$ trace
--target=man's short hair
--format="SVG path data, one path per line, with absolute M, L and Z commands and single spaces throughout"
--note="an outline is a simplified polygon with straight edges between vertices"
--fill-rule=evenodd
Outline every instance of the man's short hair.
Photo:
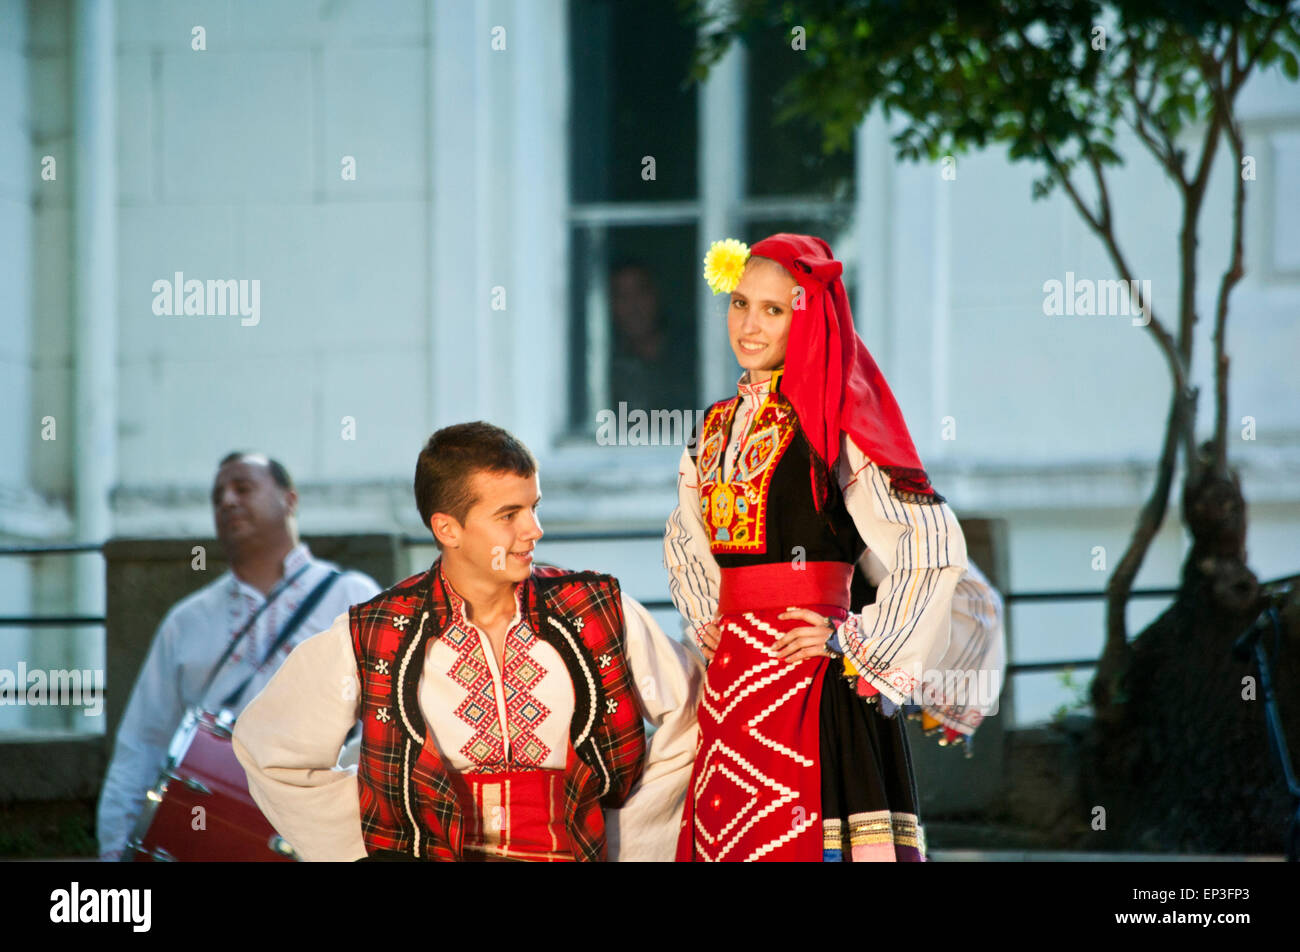
M 222 458 L 218 465 L 218 470 L 228 463 L 247 457 L 266 461 L 267 466 L 274 481 L 281 488 L 287 490 L 294 490 L 292 478 L 286 468 L 278 461 L 262 453 L 243 451 L 234 451 Z
M 472 476 L 481 471 L 530 477 L 537 473 L 537 462 L 525 445 L 506 430 L 481 420 L 442 428 L 431 436 L 418 456 L 414 480 L 415 499 L 424 527 L 429 528 L 432 515 L 439 512 L 450 515 L 462 524 L 477 500 L 472 491 Z

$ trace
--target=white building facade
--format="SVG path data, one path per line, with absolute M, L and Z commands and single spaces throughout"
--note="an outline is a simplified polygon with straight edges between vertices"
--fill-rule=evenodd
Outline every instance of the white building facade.
M 730 53 L 702 86 L 681 87 L 691 36 L 668 18 L 673 5 L 584 0 L 383 0 L 293 3 L 143 0 L 94 3 L 0 1 L 0 389 L 0 545 L 21 546 L 121 536 L 211 535 L 209 488 L 218 459 L 234 448 L 260 449 L 285 462 L 299 484 L 302 531 L 422 532 L 410 490 L 416 452 L 438 426 L 485 418 L 518 434 L 541 460 L 546 529 L 661 530 L 673 504 L 679 445 L 606 445 L 596 439 L 598 414 L 617 411 L 627 379 L 613 359 L 615 274 L 634 274 L 668 350 L 656 359 L 676 411 L 693 412 L 730 393 L 738 373 L 725 339 L 724 305 L 700 281 L 700 258 L 712 240 L 796 229 L 821 233 L 843 261 L 857 326 L 894 388 L 933 481 L 960 515 L 1006 519 L 1011 590 L 1102 589 L 1151 484 L 1171 382 L 1149 333 L 1125 318 L 1045 315 L 1044 282 L 1116 278 L 1102 248 L 1064 196 L 1031 202 L 1032 169 L 995 150 L 957 160 L 956 175 L 894 160 L 884 119 L 865 121 L 850 155 L 824 159 L 812 137 L 772 123 L 774 84 L 794 67 L 773 48 Z M 1231 451 L 1250 506 L 1250 565 L 1263 579 L 1300 572 L 1300 133 L 1300 88 L 1274 72 L 1251 81 L 1239 113 L 1259 176 L 1247 185 L 1246 275 L 1230 301 Z M 1133 141 L 1120 142 L 1129 162 L 1112 181 L 1122 241 L 1165 312 L 1177 299 L 1175 192 Z M 0 557 L 0 615 L 103 612 L 96 557 Z M 1018 604 L 1010 612 L 1013 663 L 1097 656 L 1103 643 L 1102 602 Z M 1202 221 L 1198 356 L 1202 435 L 1211 421 L 1210 337 L 1217 278 L 1227 263 L 1233 163 L 1224 143 Z M 668 598 L 657 541 L 554 544 L 549 561 L 612 571 L 642 600 Z M 0 627 L 0 665 L 103 667 L 102 630 L 64 631 Z M 1186 546 L 1175 501 L 1137 584 L 1175 585 Z M 1069 698 L 1052 673 L 1020 675 L 1012 684 L 1016 722 L 1040 721 Z M 0 708 L 0 729 L 79 727 L 52 715 Z M 189 280 L 203 282 L 190 314 L 165 313 Z M 1164 608 L 1159 600 L 1131 605 L 1132 632 Z M 432 547 L 413 547 L 412 570 L 429 562 Z

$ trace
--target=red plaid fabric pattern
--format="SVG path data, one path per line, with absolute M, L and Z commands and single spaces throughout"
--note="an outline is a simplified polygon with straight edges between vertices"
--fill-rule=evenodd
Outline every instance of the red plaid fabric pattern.
M 368 853 L 400 853 L 416 859 L 459 860 L 463 856 L 464 820 L 447 768 L 429 737 L 416 695 L 428 639 L 441 636 L 451 614 L 437 561 L 433 567 L 350 609 L 352 641 L 362 684 L 362 742 L 358 771 L 363 836 Z M 558 651 L 573 682 L 575 702 L 564 783 L 566 824 L 577 859 L 605 859 L 605 827 L 602 807 L 619 807 L 644 767 L 645 741 L 642 713 L 624 650 L 624 622 L 617 579 L 593 572 L 576 573 L 549 566 L 535 566 L 522 599 L 530 627 Z

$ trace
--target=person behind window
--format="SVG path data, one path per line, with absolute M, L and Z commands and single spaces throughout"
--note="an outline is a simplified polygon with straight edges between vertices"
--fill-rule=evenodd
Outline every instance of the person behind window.
M 664 321 L 658 284 L 648 268 L 639 263 L 630 262 L 614 267 L 610 277 L 610 308 L 613 330 L 609 376 L 612 410 L 625 401 L 629 410 L 693 410 L 693 362 L 671 347 Z

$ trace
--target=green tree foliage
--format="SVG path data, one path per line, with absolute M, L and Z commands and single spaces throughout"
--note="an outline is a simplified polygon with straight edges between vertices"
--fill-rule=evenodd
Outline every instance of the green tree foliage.
M 1190 485 L 1210 494 L 1236 484 L 1227 466 L 1227 383 L 1226 322 L 1230 292 L 1244 274 L 1242 229 L 1246 175 L 1235 175 L 1230 221 L 1213 225 L 1230 231 L 1230 257 L 1221 270 L 1213 320 L 1213 437 L 1196 446 L 1198 388 L 1192 380 L 1193 330 L 1197 323 L 1198 233 L 1211 168 L 1225 136 L 1239 172 L 1247 158 L 1234 110 L 1238 95 L 1253 71 L 1276 68 L 1294 81 L 1300 74 L 1300 15 L 1296 3 L 1228 0 L 1081 0 L 973 1 L 950 5 L 910 0 L 682 0 L 699 36 L 693 77 L 700 81 L 735 42 L 779 30 L 805 60 L 777 104 L 783 117 L 803 117 L 822 129 L 824 151 L 846 149 L 867 113 L 878 106 L 890 118 L 897 157 L 920 162 L 1001 144 L 1012 162 L 1032 162 L 1042 170 L 1031 188 L 1036 199 L 1061 189 L 1106 249 L 1119 279 L 1137 279 L 1117 231 L 1107 175 L 1125 163 L 1116 139 L 1126 127 L 1160 166 L 1182 200 L 1176 240 L 1179 269 L 1177 300 L 1153 308 L 1147 329 L 1169 368 L 1172 387 L 1154 486 L 1140 513 L 1130 543 L 1108 582 L 1106 646 L 1092 690 L 1098 718 L 1115 717 L 1130 656 L 1124 610 L 1135 578 L 1166 513 L 1177 459 L 1185 462 L 1184 509 L 1199 503 L 1186 497 Z

